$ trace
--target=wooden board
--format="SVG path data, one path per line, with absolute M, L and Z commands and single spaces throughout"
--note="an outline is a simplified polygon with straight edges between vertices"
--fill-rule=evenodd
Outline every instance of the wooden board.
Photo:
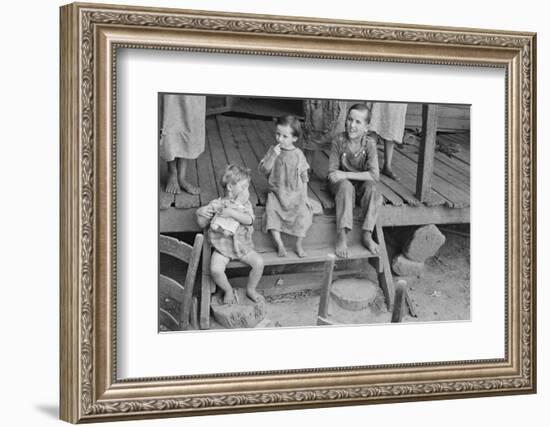
M 258 199 L 258 204 L 264 206 L 266 201 L 268 186 L 267 180 L 258 170 L 258 165 L 259 161 L 253 150 L 252 150 L 250 142 L 243 128 L 241 119 L 233 118 L 228 118 L 229 123 L 238 149 L 245 164 L 251 171 L 251 184 L 255 189 Z
M 381 181 L 380 181 L 377 187 L 383 196 L 386 202 L 391 204 L 395 206 L 401 206 L 403 203 L 403 199 L 396 194 L 392 189 Z
M 206 138 L 205 151 L 201 154 L 197 160 L 197 165 L 199 184 L 201 190 L 200 197 L 201 205 L 205 205 L 215 198 L 219 197 L 218 188 L 216 184 L 216 176 L 212 164 L 212 158 L 209 137 L 210 137 L 207 133 Z
M 384 175 L 380 175 L 380 182 L 385 186 L 389 188 L 403 200 L 409 205 L 413 206 L 417 206 L 421 204 L 421 203 L 410 190 L 403 186 L 400 181 L 394 180 Z M 400 206 L 399 204 L 393 204 L 396 206 Z
M 309 187 L 316 196 L 317 196 L 323 207 L 323 209 L 327 209 L 329 210 L 334 208 L 335 204 L 333 196 L 329 192 L 329 191 L 321 188 L 321 182 L 317 180 L 313 180 L 309 182 Z
M 455 173 L 460 174 L 470 183 L 470 166 L 461 161 L 460 161 L 453 157 L 438 151 L 436 151 L 435 156 L 437 161 L 442 163 L 453 170 Z
M 192 195 L 183 191 L 175 195 L 175 200 L 174 204 L 175 208 L 180 209 L 185 209 L 196 208 L 200 206 L 200 199 L 198 195 Z
M 160 188 L 159 189 L 159 209 L 161 210 L 165 210 L 171 207 L 174 202 L 175 196 L 175 195 L 171 193 L 167 193 Z
M 228 160 L 225 153 L 215 118 L 207 118 L 206 123 L 206 132 L 207 132 L 211 158 L 213 166 L 213 170 L 215 175 L 215 182 L 220 196 L 224 196 L 224 190 L 221 184 L 221 177 L 224 170 L 228 163 Z
M 334 256 L 333 248 L 312 249 L 307 250 L 308 254 L 304 259 L 299 257 L 294 253 L 289 251 L 288 255 L 285 257 L 279 257 L 276 251 L 261 253 L 265 266 L 277 265 L 298 264 L 320 262 L 326 261 L 331 254 Z M 361 245 L 350 245 L 348 248 L 348 259 L 354 259 L 378 257 L 378 255 L 371 252 Z M 246 265 L 238 261 L 231 261 L 228 265 L 229 268 L 242 267 L 246 267 Z M 345 260 L 342 258 L 336 258 L 338 259 Z
M 466 223 L 470 223 L 470 211 L 469 207 L 459 208 L 451 208 L 445 205 L 433 206 L 432 207 L 423 205 L 415 207 L 405 204 L 401 206 L 386 205 L 382 206 L 379 217 L 382 226 L 401 226 L 435 224 Z M 166 210 L 160 211 L 160 232 L 197 232 L 201 230 L 196 221 L 195 209 L 181 210 L 172 207 Z M 334 215 L 329 215 L 325 214 L 314 217 L 314 221 L 334 221 Z M 263 213 L 263 209 L 256 209 L 256 222 L 261 222 L 260 218 Z M 308 234 L 305 239 L 309 239 Z
M 459 172 L 453 167 L 448 165 L 445 161 L 441 160 L 441 157 L 447 157 L 446 155 L 440 152 L 436 152 L 434 159 L 434 169 L 433 173 L 450 184 L 459 188 L 463 191 L 469 194 L 470 189 L 469 176 L 465 173 Z M 407 151 L 397 148 L 400 153 L 414 162 L 417 162 L 418 157 L 418 153 Z M 464 165 L 464 169 L 466 169 L 466 165 Z
M 215 117 L 218 125 L 223 146 L 229 164 L 236 164 L 242 167 L 247 167 L 240 154 L 237 145 L 237 143 L 234 138 L 227 117 L 220 115 Z M 252 184 L 249 188 L 250 196 L 250 201 L 253 207 L 257 205 L 259 199 L 255 188 Z
M 416 172 L 417 164 L 406 158 L 397 150 L 395 149 L 393 159 L 393 168 L 399 178 L 398 182 L 390 180 L 390 179 L 384 176 L 381 177 L 382 180 L 402 197 L 406 202 L 412 206 L 418 206 L 422 203 L 416 198 Z M 451 202 L 443 198 L 437 192 L 432 190 L 428 203 L 429 206 L 436 206 L 446 204 Z M 379 156 L 383 156 L 383 151 L 379 148 Z
M 247 137 L 252 150 L 256 156 L 259 162 L 264 157 L 267 152 L 269 148 L 269 144 L 259 132 L 256 122 L 258 120 L 254 120 L 246 118 L 239 119 L 246 136 Z
M 274 122 L 270 121 L 260 120 L 254 120 L 254 124 L 263 144 L 266 148 L 266 150 L 271 146 L 276 144 L 275 137 L 275 129 Z
M 444 141 L 449 141 L 454 143 L 460 145 L 461 151 L 457 153 L 453 153 L 452 157 L 460 161 L 469 165 L 470 163 L 470 136 L 468 131 L 463 133 L 450 133 L 442 134 L 441 136 Z
M 445 203 L 452 207 L 463 207 L 469 205 L 469 195 L 463 192 L 457 188 L 438 177 L 434 175 L 432 182 L 432 189 L 431 198 L 428 202 L 424 203 L 429 206 L 437 206 Z M 405 180 L 401 182 L 410 186 L 411 179 L 414 183 L 416 179 L 415 176 L 417 165 L 414 161 L 405 156 L 397 149 L 394 153 L 394 164 L 400 165 L 394 169 L 406 175 L 408 181 Z
M 422 109 L 422 132 L 417 162 L 416 187 L 416 197 L 421 201 L 425 203 L 431 200 L 432 182 L 434 178 L 434 168 L 436 141 L 437 125 L 437 105 L 429 104 L 423 104 Z

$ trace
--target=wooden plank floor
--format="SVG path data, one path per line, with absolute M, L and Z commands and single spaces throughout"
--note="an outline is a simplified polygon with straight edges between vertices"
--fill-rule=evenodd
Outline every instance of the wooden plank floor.
M 432 185 L 432 194 L 428 203 L 421 203 L 416 197 L 416 178 L 418 163 L 418 145 L 397 145 L 394 153 L 393 168 L 399 180 L 395 181 L 381 175 L 380 190 L 384 198 L 384 211 L 389 212 L 393 207 L 392 223 L 399 220 L 400 212 L 409 212 L 408 208 L 420 208 L 416 212 L 411 211 L 416 223 L 426 216 L 426 223 L 431 223 L 429 212 L 433 207 L 434 218 L 445 222 L 442 217 L 448 208 L 458 209 L 449 216 L 462 218 L 462 213 L 469 212 L 470 198 L 470 165 L 469 132 L 458 133 L 438 133 Z M 186 208 L 195 208 L 223 195 L 220 179 L 225 166 L 231 162 L 251 168 L 252 179 L 250 190 L 251 203 L 259 210 L 265 205 L 268 185 L 266 178 L 258 172 L 258 164 L 274 141 L 274 125 L 272 120 L 221 114 L 207 117 L 206 124 L 206 144 L 204 153 L 189 167 L 189 178 L 191 182 L 199 185 L 201 189 L 201 196 L 182 206 Z M 325 180 L 321 178 L 326 176 L 328 165 L 328 151 L 317 152 L 312 163 L 313 175 L 309 184 L 309 196 L 321 204 L 328 215 L 333 214 L 334 204 L 333 196 L 329 192 Z M 169 205 L 171 198 L 161 191 L 160 197 L 164 209 L 175 209 Z M 382 165 L 384 156 L 383 146 L 379 145 L 379 160 Z M 171 205 L 177 204 L 178 197 L 175 197 Z M 411 220 L 403 218 L 404 224 Z M 161 182 L 165 182 L 165 177 L 161 177 Z

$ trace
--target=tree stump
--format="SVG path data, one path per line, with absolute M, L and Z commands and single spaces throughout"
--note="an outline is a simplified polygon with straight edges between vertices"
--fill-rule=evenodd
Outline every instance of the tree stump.
M 360 311 L 366 309 L 370 309 L 376 312 L 380 312 L 385 303 L 384 297 L 380 288 L 377 284 L 365 279 L 347 278 L 334 281 L 331 286 L 331 296 L 338 306 L 349 311 Z
M 265 300 L 258 302 L 252 301 L 246 294 L 246 289 L 235 289 L 238 302 L 233 304 L 223 304 L 223 298 L 218 292 L 212 299 L 211 306 L 211 310 L 215 320 L 222 326 L 229 329 L 246 328 L 255 328 L 261 321 L 265 319 L 267 313 Z

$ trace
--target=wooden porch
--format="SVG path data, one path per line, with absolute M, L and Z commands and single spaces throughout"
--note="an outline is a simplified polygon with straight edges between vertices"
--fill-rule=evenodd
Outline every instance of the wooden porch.
M 396 147 L 393 160 L 393 169 L 400 179 L 396 182 L 382 175 L 379 187 L 384 197 L 384 204 L 380 217 L 380 225 L 385 226 L 396 226 L 451 223 L 468 223 L 470 219 L 470 166 L 469 131 L 437 133 L 433 161 L 427 169 L 433 168 L 433 173 L 423 178 L 419 172 L 419 159 L 431 157 L 422 155 L 421 138 L 412 136 L 405 144 Z M 272 118 L 245 114 L 218 114 L 206 118 L 206 144 L 204 153 L 194 162 L 188 173 L 190 181 L 201 187 L 201 194 L 197 196 L 182 194 L 175 196 L 163 192 L 166 171 L 164 162 L 160 162 L 160 232 L 187 232 L 200 230 L 195 220 L 195 209 L 224 194 L 218 179 L 227 163 L 235 163 L 251 168 L 252 180 L 250 188 L 250 197 L 258 217 L 263 214 L 267 190 L 267 180 L 257 171 L 257 165 L 268 149 L 275 142 Z M 320 203 L 323 208 L 323 215 L 317 215 L 314 220 L 315 227 L 330 232 L 334 221 L 334 199 L 324 187 L 328 164 L 328 152 L 317 152 L 312 167 L 315 175 L 309 183 L 309 196 Z M 379 145 L 379 157 L 382 163 L 383 147 Z

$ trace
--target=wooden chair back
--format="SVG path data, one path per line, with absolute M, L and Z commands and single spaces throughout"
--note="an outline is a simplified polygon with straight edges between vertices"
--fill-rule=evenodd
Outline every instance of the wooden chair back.
M 200 259 L 204 238 L 202 234 L 196 234 L 193 246 L 172 237 L 160 235 L 159 244 L 159 250 L 161 254 L 169 255 L 179 260 L 188 264 L 187 272 L 184 283 L 182 284 L 167 276 L 160 274 L 159 285 L 160 290 L 163 295 L 177 301 L 180 305 L 180 317 L 178 320 L 166 310 L 162 309 L 159 304 L 159 320 L 161 324 L 165 324 L 169 329 L 187 330 L 191 321 L 195 322 L 191 318 L 193 291 L 195 284 L 196 275 Z

